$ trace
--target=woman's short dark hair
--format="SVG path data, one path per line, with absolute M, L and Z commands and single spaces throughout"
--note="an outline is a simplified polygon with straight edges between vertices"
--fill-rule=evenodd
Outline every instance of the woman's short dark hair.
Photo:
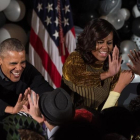
M 96 41 L 98 41 L 106 37 L 112 32 L 113 32 L 113 46 L 117 45 L 118 49 L 120 46 L 120 39 L 116 30 L 111 23 L 110 23 L 106 20 L 98 18 L 97 19 L 91 20 L 87 25 L 83 31 L 78 38 L 78 41 L 76 51 L 80 52 L 80 53 L 84 59 L 86 63 L 93 63 L 95 61 L 95 57 L 92 55 L 91 51 L 96 49 Z

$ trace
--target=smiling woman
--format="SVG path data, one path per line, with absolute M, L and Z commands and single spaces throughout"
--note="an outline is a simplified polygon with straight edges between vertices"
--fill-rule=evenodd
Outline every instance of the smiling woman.
M 87 106 L 96 109 L 102 109 L 99 107 L 101 107 L 107 98 L 109 94 L 109 93 L 114 87 L 119 77 L 120 73 L 120 69 L 121 59 L 119 56 L 119 51 L 120 41 L 117 33 L 114 27 L 107 21 L 103 19 L 96 19 L 89 22 L 89 23 L 79 37 L 78 40 L 76 51 L 71 53 L 65 62 L 63 68 L 63 75 L 61 87 L 63 87 L 71 96 L 73 100 L 75 107 L 83 106 Z
M 103 61 L 105 61 L 109 53 L 110 54 L 112 52 L 113 48 L 113 32 L 111 32 L 108 36 L 101 40 L 97 41 L 96 46 L 96 50 L 92 50 L 92 53 L 94 57 L 98 60 L 102 62 Z

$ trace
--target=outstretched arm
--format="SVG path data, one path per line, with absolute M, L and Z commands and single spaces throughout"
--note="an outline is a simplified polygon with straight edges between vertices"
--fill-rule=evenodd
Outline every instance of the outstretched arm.
M 113 90 L 115 92 L 121 93 L 124 88 L 133 80 L 135 76 L 133 72 L 130 70 L 123 70 L 120 75 L 119 79 L 115 86 Z
M 128 56 L 132 62 L 133 64 L 133 66 L 128 63 L 127 64 L 128 67 L 136 74 L 140 75 L 140 51 L 133 50 L 135 51 L 130 50 L 131 56 L 129 53 Z
M 102 110 L 106 108 L 108 108 L 114 106 L 115 106 L 115 105 L 117 101 L 120 96 L 120 94 L 125 87 L 134 79 L 134 72 L 133 74 L 131 70 L 125 70 L 121 72 L 119 79 L 114 88 L 113 91 L 110 92 L 108 97 L 102 109 Z

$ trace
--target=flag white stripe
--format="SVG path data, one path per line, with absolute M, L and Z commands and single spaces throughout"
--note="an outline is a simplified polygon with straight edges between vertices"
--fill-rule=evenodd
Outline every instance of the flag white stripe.
M 59 55 L 59 51 L 57 46 L 56 46 L 54 42 L 51 38 L 49 34 L 45 28 L 42 22 L 38 16 L 37 15 L 35 11 L 33 9 L 32 20 L 32 28 L 37 36 L 39 37 L 41 41 L 45 51 L 46 51 L 51 59 L 52 62 L 55 66 L 60 75 L 62 76 L 62 68 L 63 64 L 61 60 L 61 56 Z M 56 88 L 53 82 L 50 77 L 49 73 L 45 70 L 42 64 L 42 61 L 37 53 L 34 49 L 32 45 L 30 43 L 29 50 L 29 60 L 41 73 L 44 77 L 49 83 L 51 85 L 55 88 Z M 69 53 L 73 52 L 76 46 L 76 41 L 74 36 L 71 30 L 69 30 L 66 34 L 65 38 L 65 42 Z M 38 45 L 37 47 L 39 47 Z
M 48 54 L 50 57 L 52 61 L 55 65 L 57 69 L 61 76 L 62 74 L 62 67 L 63 65 L 61 61 L 61 57 L 59 55 L 59 51 L 55 44 L 49 35 L 41 21 L 39 19 L 35 11 L 33 13 L 33 17 L 32 21 L 38 21 L 36 22 L 38 23 L 34 23 L 32 26 L 33 29 L 36 34 L 37 34 L 41 41 L 45 50 Z M 39 64 L 35 65 L 36 68 L 37 66 Z M 39 26 L 37 29 L 38 24 Z M 37 27 L 36 25 L 37 24 Z
M 68 31 L 65 38 L 65 42 L 69 53 L 73 52 L 75 50 L 76 46 L 76 39 L 71 31 L 72 30 Z
M 29 50 L 30 54 L 29 57 L 29 61 L 30 61 L 32 65 L 36 66 L 38 67 L 36 67 L 39 72 L 44 76 L 45 80 L 47 80 L 52 87 L 55 88 L 56 88 L 56 87 L 50 77 L 48 73 L 44 68 L 42 65 L 42 61 L 39 56 L 36 52 L 31 44 L 30 43 Z

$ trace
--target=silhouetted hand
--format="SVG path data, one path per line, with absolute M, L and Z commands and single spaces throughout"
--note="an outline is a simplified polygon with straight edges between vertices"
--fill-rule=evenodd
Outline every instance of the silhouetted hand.
M 135 50 L 134 49 L 134 53 L 131 49 L 130 51 L 131 55 L 129 53 L 128 56 L 132 62 L 133 64 L 133 66 L 128 63 L 127 62 L 127 66 L 133 71 L 133 73 L 140 75 L 140 52 Z

